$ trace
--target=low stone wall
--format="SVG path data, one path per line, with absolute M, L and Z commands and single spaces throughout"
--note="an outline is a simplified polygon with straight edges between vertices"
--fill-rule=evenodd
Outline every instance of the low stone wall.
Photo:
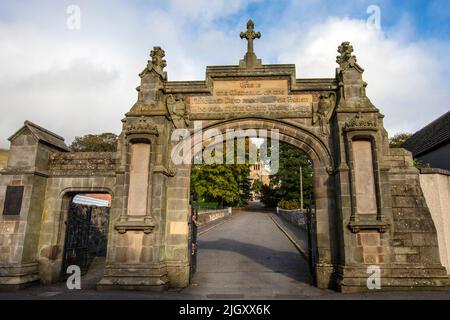
M 450 276 L 450 171 L 432 168 L 421 168 L 420 181 L 421 187 L 427 204 L 431 213 L 437 232 L 439 248 L 439 254 L 442 262 Z
M 204 225 L 210 222 L 230 216 L 231 216 L 232 212 L 232 208 L 225 208 L 227 209 L 213 210 L 203 211 L 198 213 L 198 225 Z
M 285 220 L 295 225 L 304 229 L 307 229 L 307 220 L 306 213 L 301 211 L 302 210 L 288 210 L 282 209 L 277 207 L 277 214 Z

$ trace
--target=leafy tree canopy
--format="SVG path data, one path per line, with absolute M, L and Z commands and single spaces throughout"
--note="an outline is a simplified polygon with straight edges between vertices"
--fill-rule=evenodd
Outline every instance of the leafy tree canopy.
M 389 138 L 389 146 L 392 148 L 400 148 L 403 143 L 413 135 L 410 133 L 398 133 L 393 136 L 394 137 Z
M 291 201 L 293 204 L 297 199 L 299 203 L 301 198 L 300 191 L 300 166 L 302 170 L 303 200 L 305 206 L 312 205 L 313 193 L 314 189 L 313 182 L 313 170 L 312 163 L 308 156 L 301 150 L 291 145 L 279 142 L 279 167 L 278 172 L 271 176 L 270 181 L 270 185 L 262 187 L 262 202 L 269 207 L 273 207 L 277 205 L 282 201 Z M 268 143 L 270 151 L 270 141 L 261 146 L 265 148 Z
M 249 179 L 250 171 L 250 164 L 236 164 L 237 157 L 237 153 L 235 149 L 234 160 L 235 158 L 235 164 L 207 164 L 193 165 L 191 171 L 191 193 L 196 201 L 214 201 L 218 202 L 220 206 L 242 206 L 248 203 L 251 198 L 251 184 Z M 248 154 L 249 146 L 252 142 L 246 138 L 246 159 L 248 159 Z M 225 163 L 226 148 L 226 144 L 224 144 L 221 156 Z
M 118 137 L 115 133 L 103 133 L 101 134 L 92 134 L 86 135 L 82 137 L 76 137 L 70 146 L 70 149 L 75 152 L 113 152 L 117 151 L 117 147 Z

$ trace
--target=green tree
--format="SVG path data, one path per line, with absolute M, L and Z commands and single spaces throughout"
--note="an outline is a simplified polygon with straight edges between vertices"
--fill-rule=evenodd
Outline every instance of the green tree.
M 254 180 L 252 185 L 251 187 L 251 191 L 255 192 L 256 193 L 260 193 L 262 191 L 263 185 L 262 181 L 258 179 Z
M 191 171 L 191 193 L 194 199 L 202 201 L 218 202 L 220 206 L 245 206 L 251 198 L 251 184 L 249 179 L 250 171 L 250 164 L 236 164 L 237 153 L 235 150 L 235 164 L 209 164 L 193 165 Z M 246 152 L 248 155 L 249 145 L 251 142 L 248 138 L 246 144 Z M 224 143 L 222 155 L 225 161 L 226 148 Z
M 263 185 L 261 191 L 261 201 L 265 206 L 269 208 L 273 208 L 276 207 L 281 200 L 279 195 L 277 192 L 277 187 L 276 187 L 272 185 Z
M 413 135 L 410 133 L 398 133 L 393 136 L 394 137 L 389 138 L 389 146 L 392 148 L 400 148 L 403 143 Z
M 278 172 L 270 177 L 270 186 L 265 186 L 262 190 L 262 201 L 266 206 L 271 207 L 276 205 L 281 201 L 293 201 L 291 202 L 300 201 L 301 197 L 300 192 L 300 166 L 302 169 L 302 177 L 304 206 L 313 205 L 310 202 L 313 198 L 314 187 L 313 182 L 313 170 L 312 163 L 308 156 L 301 150 L 291 145 L 279 142 L 279 165 Z M 262 148 L 266 148 L 267 142 L 262 145 Z M 273 148 L 269 147 L 269 151 Z
M 244 164 L 240 164 L 236 165 L 231 165 L 231 169 L 234 177 L 238 185 L 239 195 L 237 201 L 237 205 L 242 206 L 246 205 L 251 198 L 251 182 L 249 178 L 250 172 L 250 165 Z
M 76 137 L 70 146 L 70 149 L 75 152 L 117 152 L 118 135 L 111 133 L 96 134 L 98 135 L 92 134 L 86 135 L 82 137 Z
M 0 170 L 6 167 L 9 153 L 9 151 L 7 150 L 0 149 Z
M 237 200 L 238 194 L 238 185 L 231 170 L 223 165 L 213 164 L 211 165 L 196 165 L 192 167 L 191 176 L 191 189 L 194 195 L 194 199 L 210 201 L 218 201 L 222 207 L 225 204 L 233 203 Z

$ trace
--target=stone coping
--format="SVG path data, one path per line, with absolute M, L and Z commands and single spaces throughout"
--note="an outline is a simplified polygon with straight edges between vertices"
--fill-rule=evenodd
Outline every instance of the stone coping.
M 450 171 L 448 170 L 437 168 L 421 168 L 420 171 L 421 174 L 440 174 L 450 176 Z

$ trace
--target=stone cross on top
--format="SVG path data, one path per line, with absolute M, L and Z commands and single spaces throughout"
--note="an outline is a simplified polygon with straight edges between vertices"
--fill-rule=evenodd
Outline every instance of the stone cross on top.
M 258 39 L 261 37 L 261 33 L 259 32 L 255 32 L 254 29 L 254 24 L 252 20 L 250 19 L 247 23 L 247 30 L 245 33 L 243 32 L 240 33 L 240 38 L 242 39 L 246 38 L 248 42 L 247 47 L 247 53 L 254 53 L 253 45 L 253 41 L 254 39 Z
M 254 24 L 252 20 L 250 19 L 247 23 L 247 31 L 245 32 L 241 32 L 240 34 L 240 38 L 243 39 L 247 39 L 247 52 L 245 55 L 244 60 L 240 60 L 240 65 L 241 67 L 250 68 L 261 66 L 261 60 L 257 58 L 254 52 L 254 50 L 253 43 L 254 39 L 258 39 L 262 36 L 260 32 L 255 32 L 254 29 Z

